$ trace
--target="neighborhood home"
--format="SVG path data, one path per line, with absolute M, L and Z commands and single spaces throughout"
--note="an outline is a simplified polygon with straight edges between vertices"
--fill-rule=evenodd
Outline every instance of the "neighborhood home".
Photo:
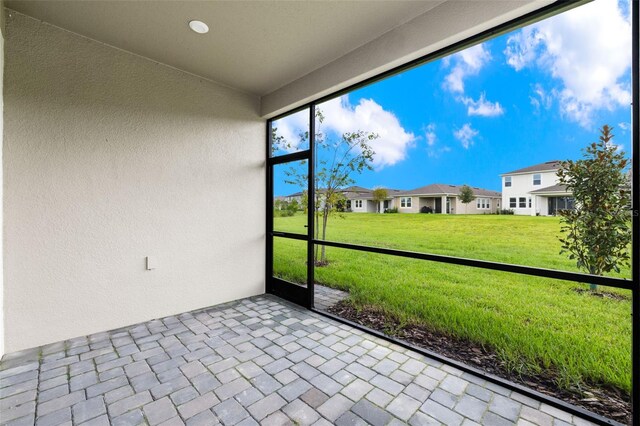
M 357 186 L 352 186 L 344 189 L 342 192 L 346 199 L 346 209 L 355 212 L 371 212 L 369 213 L 383 212 L 398 207 L 397 195 L 401 193 L 401 190 L 391 189 L 385 188 L 387 192 L 387 197 L 381 201 L 377 201 L 374 199 L 373 190 Z
M 427 213 L 450 214 L 483 214 L 494 213 L 501 208 L 501 193 L 476 187 L 471 187 L 475 198 L 470 203 L 464 204 L 460 199 L 461 185 L 439 184 L 432 184 L 412 190 L 402 190 L 385 188 L 387 192 L 387 196 L 384 200 L 376 201 L 373 194 L 374 190 L 358 186 L 350 186 L 340 191 L 346 199 L 345 206 L 346 210 L 358 213 L 374 213 L 385 212 L 391 209 L 397 208 L 399 213 Z M 298 192 L 288 195 L 275 198 L 289 203 L 294 200 L 301 201 L 302 193 Z
M 571 192 L 567 191 L 566 187 L 558 183 L 557 171 L 560 166 L 561 161 L 553 160 L 509 172 L 501 175 L 502 179 L 502 203 L 504 207 L 513 210 L 516 215 L 540 215 L 545 216 L 556 215 L 559 210 L 574 208 L 574 201 Z
M 460 197 L 461 185 L 439 184 L 432 184 L 399 194 L 395 199 L 399 213 L 428 213 L 451 214 L 482 214 L 495 213 L 497 209 L 501 209 L 501 193 L 476 187 L 472 187 L 474 196 L 474 200 L 466 204 L 461 201 Z

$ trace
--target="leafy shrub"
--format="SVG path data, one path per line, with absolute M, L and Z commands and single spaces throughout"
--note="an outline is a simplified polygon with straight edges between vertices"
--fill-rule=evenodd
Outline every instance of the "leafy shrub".
M 500 209 L 502 210 L 497 210 L 497 214 L 504 215 L 514 215 L 514 210 L 510 209 Z
M 398 213 L 398 208 L 396 207 L 392 208 L 390 208 L 385 210 L 385 213 Z
M 288 209 L 280 210 L 274 209 L 274 217 L 290 217 L 294 215 L 295 213 L 295 211 Z

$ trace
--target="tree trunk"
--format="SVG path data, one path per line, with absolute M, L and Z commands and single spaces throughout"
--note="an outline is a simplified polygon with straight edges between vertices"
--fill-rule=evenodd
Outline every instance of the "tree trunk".
M 319 211 L 316 205 L 314 205 L 315 212 L 315 216 L 314 237 L 317 241 L 319 234 L 319 229 L 318 225 L 320 216 Z M 314 264 L 317 264 L 318 262 L 319 249 L 318 245 L 315 245 L 314 250 Z
M 322 241 L 326 240 L 326 229 L 328 220 L 328 216 L 329 212 L 326 206 L 323 212 L 322 237 Z M 321 252 L 320 262 L 322 264 L 326 263 L 326 246 L 322 245 Z
M 598 285 L 596 284 L 590 283 L 590 291 L 595 292 L 598 290 Z M 589 267 L 589 273 L 593 275 L 598 275 L 595 267 Z

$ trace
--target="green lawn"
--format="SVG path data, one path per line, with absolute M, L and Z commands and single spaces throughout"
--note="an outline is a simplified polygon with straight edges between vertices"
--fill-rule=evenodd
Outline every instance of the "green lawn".
M 316 281 L 329 286 L 349 290 L 355 306 L 373 306 L 405 322 L 415 322 L 492 347 L 516 371 L 534 373 L 543 369 L 555 370 L 559 378 L 558 386 L 567 387 L 585 382 L 614 386 L 629 393 L 631 376 L 631 301 L 596 297 L 574 291 L 580 284 L 554 280 L 327 247 L 329 266 L 316 269 Z M 328 236 L 331 240 L 567 270 L 576 270 L 573 263 L 559 254 L 558 218 L 484 215 L 455 216 L 412 214 L 347 214 L 330 220 Z M 305 242 L 274 238 L 274 274 L 295 282 L 303 282 L 306 271 Z M 274 229 L 299 233 L 305 222 L 303 215 L 275 219 Z M 629 277 L 629 268 L 617 276 Z M 623 295 L 630 293 L 618 290 Z

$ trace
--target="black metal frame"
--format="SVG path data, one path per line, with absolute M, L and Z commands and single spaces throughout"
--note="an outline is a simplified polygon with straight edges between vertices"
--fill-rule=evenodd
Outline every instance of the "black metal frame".
M 638 40 L 640 5 L 638 0 L 631 1 L 632 31 L 632 187 L 632 224 L 634 232 L 632 238 L 632 279 L 630 280 L 548 269 L 447 256 L 320 240 L 315 239 L 314 195 L 315 143 L 315 113 L 316 105 L 369 84 L 456 52 L 475 44 L 559 13 L 587 2 L 583 0 L 559 0 L 552 4 L 474 36 L 318 99 L 267 121 L 267 135 L 266 139 L 267 157 L 266 187 L 267 193 L 266 230 L 266 291 L 338 321 L 368 332 L 374 335 L 500 385 L 602 425 L 617 425 L 617 422 L 563 401 L 538 392 L 440 355 L 393 338 L 384 334 L 314 308 L 314 251 L 317 245 L 327 246 L 485 269 L 578 282 L 595 284 L 630 290 L 632 294 L 632 405 L 634 412 L 632 426 L 640 426 L 640 367 L 640 177 L 639 54 L 640 48 Z M 308 235 L 273 231 L 273 165 L 300 160 L 308 160 Z M 286 238 L 307 241 L 307 288 L 273 277 L 273 237 Z M 306 109 L 309 113 L 309 149 L 276 157 L 271 157 L 271 139 L 272 121 Z

